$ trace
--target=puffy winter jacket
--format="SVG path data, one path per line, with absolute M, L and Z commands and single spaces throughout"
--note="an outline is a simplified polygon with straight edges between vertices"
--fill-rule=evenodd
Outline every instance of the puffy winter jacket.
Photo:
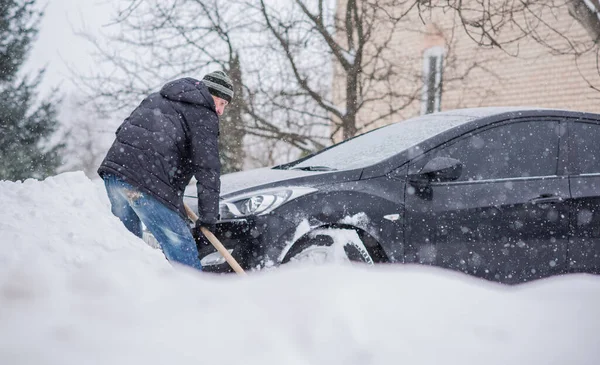
M 218 146 L 219 124 L 214 101 L 204 83 L 192 78 L 183 78 L 168 83 L 157 93 L 152 94 L 145 98 L 117 130 L 115 140 L 98 170 L 99 175 L 113 174 L 154 197 L 170 208 L 180 213 L 184 218 L 187 216 L 183 205 L 183 194 L 193 175 L 197 180 L 199 220 L 204 223 L 213 223 L 217 221 L 220 186 L 220 168 Z

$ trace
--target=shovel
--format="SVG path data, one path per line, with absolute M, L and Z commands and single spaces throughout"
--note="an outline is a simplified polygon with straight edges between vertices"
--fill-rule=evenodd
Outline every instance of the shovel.
M 237 274 L 246 276 L 247 275 L 240 265 L 235 259 L 217 238 L 214 234 L 204 227 L 200 227 L 201 231 L 215 248 L 225 259 L 232 268 Z M 198 219 L 197 215 L 191 210 L 188 205 L 184 203 L 184 206 L 187 214 L 191 221 L 195 223 Z

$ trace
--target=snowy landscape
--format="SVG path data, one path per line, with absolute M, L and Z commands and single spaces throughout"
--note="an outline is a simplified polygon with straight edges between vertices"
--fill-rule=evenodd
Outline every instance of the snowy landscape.
M 438 365 L 600 365 L 600 275 L 554 273 L 600 270 L 600 68 L 600 0 L 463 1 L 345 0 L 174 1 L 154 0 L 1 0 L 0 5 L 0 365 L 188 365 L 378 365 L 383 364 Z M 151 171 L 150 175 L 131 180 L 148 184 L 116 191 L 131 206 L 147 190 L 175 210 L 186 185 L 188 202 L 198 208 L 214 203 L 199 222 L 213 226 L 221 198 L 220 224 L 250 223 L 241 239 L 223 227 L 224 237 L 260 249 L 241 253 L 248 276 L 204 272 L 167 260 L 160 247 L 182 248 L 175 231 L 162 242 L 133 235 L 114 214 L 98 170 L 119 130 L 126 133 L 113 150 L 113 173 Z M 485 264 L 500 273 L 494 279 L 528 283 L 509 286 L 475 277 L 490 273 Z M 364 264 L 391 261 L 436 264 L 436 259 L 454 270 L 418 264 Z M 363 261 L 350 263 L 344 248 L 353 244 Z M 204 251 L 204 259 L 217 268 L 222 257 Z M 375 130 L 380 132 L 357 138 L 338 149 L 328 147 Z M 262 220 L 276 209 L 284 211 L 275 221 Z M 168 225 L 169 209 L 163 209 L 159 225 Z M 295 206 L 289 201 L 321 191 Z M 453 213 L 470 209 L 473 213 L 456 220 Z M 329 234 L 333 246 L 314 244 Z M 232 245 L 229 251 L 238 253 L 247 247 Z M 275 229 L 295 233 L 284 239 Z M 162 192 L 147 188 L 167 184 Z
M 557 277 L 518 286 L 505 286 L 476 279 L 458 273 L 429 267 L 395 265 L 370 268 L 334 263 L 318 267 L 307 264 L 263 272 L 255 272 L 244 278 L 231 275 L 204 274 L 168 264 L 161 252 L 129 233 L 112 213 L 103 187 L 99 181 L 92 181 L 79 171 L 50 177 L 42 181 L 0 182 L 0 240 L 3 249 L 0 253 L 0 364 L 11 364 L 301 364 L 598 364 L 600 357 L 600 277 L 585 275 Z

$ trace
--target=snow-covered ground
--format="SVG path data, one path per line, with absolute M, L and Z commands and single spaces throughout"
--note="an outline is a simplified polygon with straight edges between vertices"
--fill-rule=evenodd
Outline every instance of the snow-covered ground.
M 431 267 L 393 266 L 371 268 L 332 264 L 318 267 L 296 266 L 240 277 L 203 274 L 168 264 L 160 252 L 130 234 L 112 214 L 102 186 L 79 173 L 65 173 L 42 181 L 0 182 L 0 364 L 348 364 L 600 364 L 600 277 L 575 275 L 550 279 L 515 287 L 506 287 Z

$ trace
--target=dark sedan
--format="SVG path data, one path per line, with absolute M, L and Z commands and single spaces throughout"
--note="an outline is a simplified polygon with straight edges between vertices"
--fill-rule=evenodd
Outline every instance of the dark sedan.
M 560 110 L 515 108 L 476 108 L 431 114 L 388 125 L 335 145 L 308 157 L 283 165 L 222 176 L 222 194 L 216 235 L 246 270 L 274 267 L 297 259 L 334 255 L 367 263 L 414 263 L 437 266 L 504 283 L 517 283 L 570 272 L 600 273 L 600 115 Z M 200 257 L 205 270 L 215 272 L 230 272 L 230 267 L 212 246 L 199 245 Z M 195 193 L 191 186 L 184 199 L 189 206 L 196 207 Z

